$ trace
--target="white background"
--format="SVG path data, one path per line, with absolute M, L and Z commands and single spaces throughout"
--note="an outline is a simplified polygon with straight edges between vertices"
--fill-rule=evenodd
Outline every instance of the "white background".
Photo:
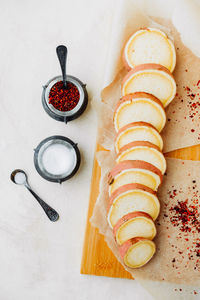
M 1 0 L 0 21 L 0 125 L 0 239 L 0 300 L 36 300 L 95 299 L 153 299 L 136 281 L 80 275 L 80 266 L 88 203 L 97 125 L 96 115 L 90 102 L 100 100 L 99 93 L 102 86 L 112 22 L 115 0 L 103 0 L 99 1 L 89 0 L 56 0 L 31 1 L 23 0 L 16 1 L 6 0 Z M 69 54 L 67 66 L 67 73 L 79 77 L 83 82 L 87 83 L 90 100 L 87 110 L 79 119 L 65 125 L 50 118 L 43 110 L 41 102 L 42 85 L 54 76 L 60 74 L 55 48 L 60 44 L 67 45 Z M 82 157 L 82 163 L 79 171 L 73 179 L 60 185 L 47 182 L 38 175 L 33 164 L 33 150 L 41 140 L 55 134 L 64 135 L 78 142 Z M 14 185 L 9 179 L 10 173 L 14 168 L 22 168 L 27 172 L 31 186 L 38 194 L 59 212 L 60 220 L 54 224 L 49 221 L 32 196 L 22 187 Z

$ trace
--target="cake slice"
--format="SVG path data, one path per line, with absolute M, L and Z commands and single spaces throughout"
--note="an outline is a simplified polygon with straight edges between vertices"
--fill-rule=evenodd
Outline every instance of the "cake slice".
M 125 77 L 122 83 L 122 96 L 127 95 L 131 93 L 138 92 L 145 92 L 151 94 L 157 98 L 161 101 L 164 107 L 165 107 L 172 101 L 175 96 L 176 92 L 176 84 L 172 74 L 171 74 L 167 68 L 158 64 L 143 64 L 137 66 L 128 73 Z
M 159 64 L 167 68 L 172 73 L 174 69 L 176 64 L 176 55 L 175 48 L 173 42 L 169 39 L 165 33 L 158 29 L 154 28 L 144 28 L 134 33 L 129 39 L 125 46 L 123 57 L 126 68 L 129 69 L 133 68 L 138 65 L 148 63 L 154 63 Z
M 155 221 L 158 216 L 160 209 L 160 204 L 156 195 L 156 192 L 145 186 L 140 184 L 134 183 L 136 184 L 128 184 L 120 187 L 113 193 L 109 199 L 108 214 L 107 219 L 110 226 L 112 228 L 114 227 L 119 219 L 131 212 L 140 211 L 148 213 L 152 218 Z
M 115 143 L 115 149 L 117 153 L 119 152 L 121 148 L 131 142 L 138 141 L 146 141 L 150 142 L 158 147 L 162 152 L 163 145 L 163 141 L 160 134 L 158 132 L 151 124 L 144 122 L 133 122 L 135 123 L 130 123 L 121 128 L 118 132 L 116 136 Z
M 154 223 L 151 217 L 146 213 L 138 211 L 139 212 L 133 212 L 126 215 L 119 219 L 115 226 L 114 225 L 113 232 L 114 236 L 118 245 L 121 245 L 128 240 L 132 238 L 138 237 L 142 237 L 151 240 L 155 237 L 156 233 L 156 228 Z
M 125 265 L 131 268 L 138 268 L 143 266 L 147 263 L 148 263 L 155 253 L 156 250 L 155 243 L 152 241 L 144 238 L 138 237 L 129 240 L 123 243 L 119 248 L 119 252 L 122 259 Z
M 145 122 L 150 124 L 156 128 L 160 132 L 165 125 L 166 121 L 166 116 L 164 108 L 160 100 L 153 96 L 147 93 L 141 92 L 136 92 L 125 96 L 121 98 L 117 104 L 114 114 L 114 125 L 117 132 L 123 127 L 131 123 L 136 122 Z
M 137 141 L 136 142 L 132 142 L 122 147 L 117 157 L 117 163 L 118 163 L 125 160 L 139 160 L 147 162 L 153 165 L 160 170 L 162 174 L 164 174 L 166 170 L 166 161 L 162 153 L 157 146 L 149 142 L 145 142 Z
M 127 184 L 136 183 L 144 185 L 148 187 L 154 191 L 158 191 L 157 190 L 162 181 L 162 176 L 163 178 L 161 171 L 153 165 L 144 161 L 136 160 L 135 161 L 131 160 L 125 160 L 115 165 L 115 166 L 110 172 L 108 176 L 109 190 L 109 195 L 110 195 L 117 189 L 122 186 Z

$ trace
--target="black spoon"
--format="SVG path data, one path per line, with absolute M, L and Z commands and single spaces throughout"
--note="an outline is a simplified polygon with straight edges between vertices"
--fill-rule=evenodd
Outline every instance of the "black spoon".
M 67 47 L 63 45 L 61 45 L 56 48 L 56 52 L 59 60 L 62 73 L 63 80 L 63 84 L 65 89 L 67 88 L 66 69 L 67 52 Z
M 54 222 L 58 220 L 59 216 L 57 212 L 46 203 L 33 191 L 28 183 L 26 174 L 23 170 L 17 169 L 12 172 L 10 177 L 12 181 L 16 184 L 23 185 L 28 189 L 38 202 L 41 206 L 50 220 Z M 17 179 L 17 175 L 20 175 L 20 179 L 19 176 Z

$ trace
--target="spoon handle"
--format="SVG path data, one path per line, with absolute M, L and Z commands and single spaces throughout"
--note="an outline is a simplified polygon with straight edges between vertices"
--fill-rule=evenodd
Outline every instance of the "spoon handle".
M 28 184 L 25 185 L 25 186 L 35 198 L 41 206 L 46 214 L 50 220 L 54 222 L 58 220 L 59 216 L 59 214 L 45 202 L 34 192 Z
M 67 52 L 67 47 L 63 45 L 61 45 L 56 48 L 56 52 L 59 60 L 62 73 L 63 79 L 63 84 L 65 88 L 67 87 L 66 76 L 66 68 Z

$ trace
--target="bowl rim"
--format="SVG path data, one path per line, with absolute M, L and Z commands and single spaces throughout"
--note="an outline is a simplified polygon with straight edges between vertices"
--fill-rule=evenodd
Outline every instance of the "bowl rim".
M 80 166 L 81 161 L 81 157 L 80 152 L 78 148 L 78 144 L 73 142 L 72 140 L 66 137 L 58 135 L 54 135 L 46 138 L 40 142 L 36 148 L 34 150 L 34 165 L 37 171 L 40 175 L 42 177 L 47 180 L 51 182 L 54 182 L 61 183 L 73 177 L 78 170 Z M 50 176 L 49 176 L 45 173 L 43 171 L 40 167 L 38 160 L 39 158 L 39 152 L 42 147 L 47 143 L 50 141 L 56 141 L 54 140 L 59 140 L 64 141 L 71 145 L 75 152 L 76 157 L 76 161 L 75 165 L 70 174 L 64 177 L 59 177 L 59 175 L 54 176 L 56 177 Z

